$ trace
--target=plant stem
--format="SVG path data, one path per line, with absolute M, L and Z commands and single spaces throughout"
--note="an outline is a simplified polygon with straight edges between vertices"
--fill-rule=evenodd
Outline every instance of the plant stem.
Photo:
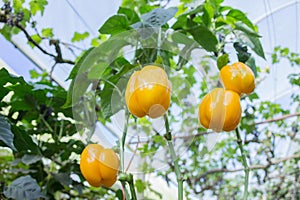
M 166 132 L 165 137 L 167 141 L 169 149 L 172 159 L 174 163 L 174 167 L 177 180 L 178 188 L 178 200 L 183 200 L 183 181 L 181 176 L 180 167 L 178 162 L 178 158 L 176 154 L 172 140 L 172 136 L 170 131 L 168 119 L 166 113 L 164 116 Z
M 133 174 L 129 173 L 130 174 L 122 173 L 120 174 L 119 175 L 119 181 L 121 182 L 124 189 L 126 191 L 126 183 L 128 183 L 130 188 L 131 196 L 131 200 L 137 200 L 137 197 L 135 189 L 134 182 Z M 127 199 L 129 200 L 129 196 L 127 196 L 126 196 L 126 200 Z M 126 194 L 127 195 L 128 193 L 127 191 Z
M 249 174 L 249 169 L 246 158 L 245 151 L 244 152 L 242 141 L 239 130 L 237 127 L 235 130 L 237 138 L 237 142 L 240 150 L 241 152 L 242 160 L 244 168 L 245 175 L 244 186 L 244 191 L 243 200 L 247 200 L 248 196 L 248 190 Z
M 127 182 L 129 184 L 131 195 L 131 199 L 133 200 L 137 200 L 137 198 L 134 184 L 133 175 L 131 174 L 126 174 L 125 171 L 124 157 L 125 143 L 127 134 L 129 117 L 130 115 L 127 109 L 125 111 L 125 115 L 126 121 L 125 119 L 124 129 L 122 135 L 120 146 L 121 146 L 120 149 L 121 169 L 121 176 L 120 174 L 119 179 L 123 185 L 125 192 L 126 190 L 125 182 Z
M 47 121 L 45 120 L 43 115 L 40 115 L 40 118 L 45 125 L 49 130 L 52 134 L 54 131 Z
M 129 181 L 128 182 L 130 188 L 131 194 L 131 199 L 133 200 L 137 200 L 137 198 L 134 184 L 133 175 L 131 174 L 128 175 L 131 177 Z
M 121 172 L 124 173 L 125 167 L 124 161 L 124 157 L 125 143 L 127 134 L 128 126 L 129 114 L 127 109 L 125 109 L 125 118 L 126 118 L 123 131 L 120 145 L 121 146 L 120 149 L 121 168 Z

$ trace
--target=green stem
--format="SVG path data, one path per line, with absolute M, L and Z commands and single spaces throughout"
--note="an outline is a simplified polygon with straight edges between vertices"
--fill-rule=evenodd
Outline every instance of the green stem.
M 157 50 L 157 58 L 161 56 L 161 27 L 159 27 L 158 34 Z
M 183 200 L 183 181 L 181 176 L 180 167 L 178 161 L 179 160 L 176 154 L 172 140 L 172 136 L 170 131 L 168 119 L 166 113 L 164 116 L 166 132 L 165 137 L 167 141 L 169 149 L 172 159 L 174 163 L 174 167 L 177 180 L 178 186 L 178 200 Z
M 42 121 L 44 123 L 51 133 L 55 132 L 54 131 L 47 121 L 45 120 L 43 115 L 40 115 L 40 118 Z
M 131 199 L 133 200 L 137 200 L 137 198 L 132 174 L 126 174 L 125 171 L 124 154 L 126 137 L 127 135 L 128 126 L 129 116 L 130 116 L 128 111 L 126 108 L 125 112 L 125 116 L 126 120 L 124 125 L 124 129 L 122 134 L 120 151 L 121 151 L 120 155 L 121 163 L 121 175 L 119 175 L 119 179 L 121 182 L 125 190 L 125 184 L 123 183 L 127 182 L 129 184 L 131 195 Z
M 248 196 L 248 190 L 249 174 L 249 168 L 247 163 L 245 151 L 244 152 L 242 141 L 239 130 L 237 127 L 235 130 L 237 138 L 237 142 L 240 150 L 241 152 L 242 160 L 244 168 L 245 175 L 244 186 L 244 191 L 243 200 L 247 200 Z
M 133 200 L 137 200 L 137 197 L 134 184 L 133 176 L 131 173 L 130 176 L 131 178 L 129 182 L 128 180 L 129 188 L 130 186 L 131 196 L 132 194 L 131 199 Z
M 124 189 L 126 192 L 126 183 L 128 183 L 130 188 L 131 196 L 131 200 L 137 200 L 137 197 L 134 184 L 134 179 L 132 174 L 131 173 L 127 174 L 126 173 L 122 173 L 120 174 L 119 175 L 119 181 L 121 182 Z M 127 200 L 127 197 L 126 198 Z M 129 197 L 128 198 L 129 200 Z
M 129 114 L 127 108 L 125 111 L 125 118 L 126 118 L 123 131 L 121 141 L 120 153 L 121 165 L 121 172 L 124 173 L 125 171 L 124 157 L 125 143 L 127 134 L 128 126 Z

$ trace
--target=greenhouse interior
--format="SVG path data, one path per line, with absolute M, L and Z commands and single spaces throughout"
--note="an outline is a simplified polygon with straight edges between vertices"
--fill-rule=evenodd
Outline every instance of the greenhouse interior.
M 148 0 L 83 1 L 67 0 L 1 0 L 0 8 L 0 199 L 33 200 L 37 199 L 116 200 L 300 200 L 300 1 L 296 0 Z

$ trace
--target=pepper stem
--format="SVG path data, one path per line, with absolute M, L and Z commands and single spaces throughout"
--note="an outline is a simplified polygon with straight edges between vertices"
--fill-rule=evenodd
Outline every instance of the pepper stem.
M 169 151 L 171 155 L 172 160 L 173 160 L 175 172 L 177 180 L 178 188 L 178 200 L 183 200 L 183 181 L 181 176 L 180 167 L 178 161 L 179 159 L 176 154 L 172 140 L 172 137 L 171 132 L 169 126 L 168 118 L 166 114 L 165 113 L 164 117 L 166 132 L 165 136 L 164 136 L 167 141 L 168 147 L 169 147 Z
M 241 152 L 242 160 L 244 168 L 245 177 L 244 184 L 244 189 L 243 200 L 247 200 L 248 196 L 248 190 L 249 174 L 249 168 L 247 163 L 246 156 L 243 146 L 242 141 L 239 130 L 237 127 L 235 130 L 237 138 L 237 143 Z

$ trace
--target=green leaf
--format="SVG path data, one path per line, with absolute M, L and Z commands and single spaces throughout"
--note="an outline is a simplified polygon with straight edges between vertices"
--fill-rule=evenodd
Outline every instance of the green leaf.
M 76 63 L 69 75 L 67 79 L 68 80 L 72 80 L 72 81 L 69 87 L 65 104 L 64 103 L 63 108 L 66 108 L 72 105 L 73 90 L 74 86 L 76 80 L 75 79 L 78 72 L 82 64 L 86 58 L 94 48 L 95 47 L 92 47 L 83 53 L 83 54 Z M 85 87 L 84 91 L 86 89 Z M 85 86 L 84 84 L 83 86 Z
M 3 87 L 8 83 L 14 84 L 19 83 L 23 85 L 27 85 L 28 84 L 24 81 L 23 77 L 17 77 L 13 75 L 11 75 L 5 68 L 1 68 L 3 69 L 0 69 L 0 89 L 1 87 L 0 94 L 0 98 L 1 100 L 7 95 L 10 90 L 8 87 Z
M 37 71 L 32 69 L 32 70 L 29 71 L 30 75 L 31 80 L 32 79 L 36 79 L 40 77 L 40 75 Z
M 108 66 L 109 65 L 105 62 L 99 62 L 101 63 L 97 63 L 97 64 L 92 66 L 88 74 L 88 79 L 92 79 L 99 80 L 102 76 L 103 72 L 105 71 Z
M 3 142 L 9 147 L 13 150 L 16 151 L 16 149 L 13 143 L 14 137 L 14 135 L 11 131 L 11 129 L 10 124 L 9 124 L 4 116 L 0 115 L 0 140 Z
M 123 197 L 123 193 L 121 189 L 118 189 L 115 194 L 115 195 L 118 199 L 119 200 L 123 200 L 124 198 Z
M 127 15 L 122 14 L 118 14 L 111 17 L 105 22 L 99 30 L 100 33 L 103 34 L 109 34 L 113 35 L 130 29 L 129 22 L 126 16 Z
M 23 4 L 25 1 L 26 0 L 13 0 L 13 8 L 14 8 L 16 12 L 18 12 L 22 10 Z
M 213 18 L 214 18 L 215 10 L 214 6 L 209 3 L 205 3 L 203 7 L 203 11 L 202 20 L 206 26 L 209 26 L 210 25 Z
M 259 99 L 259 97 L 257 93 L 254 92 L 252 93 L 248 96 L 251 102 L 252 101 L 255 99 Z
M 101 109 L 104 119 L 109 119 L 112 115 L 116 113 L 120 110 L 123 109 L 125 104 L 124 99 L 124 94 L 128 79 L 127 77 L 124 77 L 125 74 L 134 68 L 135 68 L 135 66 L 128 63 L 122 66 L 118 73 L 106 80 L 104 80 L 105 82 L 104 88 L 100 94 L 101 100 L 100 105 Z
M 31 0 L 29 3 L 31 12 L 34 16 L 35 15 L 39 12 L 41 12 L 41 15 L 45 14 L 44 13 L 45 6 L 49 4 L 48 3 L 47 0 Z
M 134 10 L 127 8 L 123 7 L 119 7 L 118 14 L 122 14 L 126 15 L 127 18 L 129 22 L 129 24 L 132 24 L 137 22 L 141 20 L 140 19 L 138 15 Z
M 298 73 L 291 73 L 293 74 L 289 74 L 288 77 L 290 79 L 289 82 L 293 85 L 295 85 L 300 86 L 300 73 L 296 74 Z
M 257 69 L 254 57 L 252 55 L 245 63 L 246 65 L 250 67 L 253 72 L 256 78 L 257 74 Z
M 73 43 L 76 42 L 78 42 L 83 40 L 87 38 L 88 36 L 89 38 L 89 33 L 87 32 L 81 33 L 75 32 L 71 40 Z
M 244 24 L 241 22 L 236 22 L 235 25 L 235 29 L 239 30 L 250 36 L 257 37 L 261 37 L 257 32 L 252 29 L 248 27 Z
M 251 21 L 252 20 L 249 20 L 245 13 L 237 9 L 234 9 L 232 7 L 226 16 L 227 18 L 229 17 L 230 19 L 230 17 L 236 20 L 236 21 L 240 21 L 242 22 L 253 30 L 255 30 L 255 27 Z
M 55 179 L 56 180 L 63 185 L 67 186 L 68 187 L 72 184 L 72 180 L 70 176 L 70 174 L 66 173 L 56 173 L 54 174 L 53 175 L 53 176 Z
M 65 80 L 70 80 L 75 78 L 77 74 L 79 69 L 83 62 L 89 54 L 94 48 L 95 47 L 93 47 L 89 49 L 82 54 L 76 62 L 75 66 L 72 69 L 72 70 L 69 75 L 67 79 Z
M 79 100 L 81 96 L 83 96 L 86 90 L 91 83 L 91 81 L 89 81 L 87 75 L 85 74 L 78 74 L 77 76 L 73 78 L 68 90 L 67 97 L 65 104 L 61 107 L 64 108 L 68 108 L 74 104 L 78 103 L 78 99 Z
M 40 36 L 37 34 L 35 34 L 30 37 L 38 44 L 40 44 L 42 40 Z M 35 46 L 32 42 L 28 41 L 28 43 L 31 47 L 32 48 L 36 47 Z
M 259 38 L 248 35 L 248 39 L 249 37 L 250 42 L 246 41 L 246 43 L 256 54 L 264 59 L 265 59 L 265 56 L 263 48 L 259 39 Z
M 138 193 L 142 193 L 146 190 L 147 186 L 146 185 L 141 179 L 137 179 L 135 182 L 135 184 L 134 184 L 136 188 Z
M 207 27 L 203 26 L 196 26 L 198 27 L 191 28 L 189 31 L 193 37 L 204 49 L 208 51 L 215 52 L 217 51 L 216 47 L 218 43 L 218 41 L 216 37 Z
M 191 85 L 188 87 L 191 87 L 197 82 L 194 75 L 196 72 L 196 71 L 195 67 L 189 66 L 191 67 L 186 67 L 183 69 L 184 73 L 184 74 L 188 75 L 184 78 L 189 82 L 187 83 Z
M 40 186 L 37 184 L 36 180 L 31 177 L 32 176 L 26 175 L 28 176 L 23 176 L 16 179 L 6 188 L 5 188 L 3 192 L 4 194 L 7 198 L 18 199 L 34 200 L 37 199 L 43 198 L 47 197 L 42 193 Z
M 219 57 L 218 56 L 217 63 L 218 69 L 221 70 L 222 68 L 223 67 L 227 65 L 229 61 L 229 57 L 228 54 L 224 53 L 226 54 L 224 54 Z
M 38 155 L 34 155 L 26 154 L 21 158 L 21 160 L 24 164 L 29 165 L 37 162 L 41 160 L 42 156 Z
M 172 26 L 173 29 L 176 30 L 183 30 L 181 29 L 185 30 L 188 29 L 187 24 L 188 19 L 187 16 L 179 16 L 176 21 Z
M 238 59 L 239 61 L 244 63 L 249 59 L 251 55 L 248 51 L 247 46 L 244 46 L 238 42 L 235 42 L 234 45 L 233 45 L 237 53 Z
M 122 38 L 117 37 L 113 37 L 108 40 L 100 45 L 99 47 L 91 49 L 86 53 L 83 56 L 77 63 L 71 72 L 68 78 L 73 78 L 69 88 L 66 102 L 63 108 L 66 108 L 75 103 L 83 96 L 92 81 L 88 77 L 89 72 L 91 69 L 96 70 L 95 64 L 99 66 L 99 63 L 107 62 L 107 66 L 115 59 L 119 52 L 122 47 L 126 46 L 129 43 Z M 98 77 L 99 80 L 102 77 Z
M 39 148 L 35 142 L 34 143 L 32 139 L 28 134 L 28 133 L 23 130 L 22 130 L 15 126 L 11 126 L 11 129 L 14 134 L 14 145 L 18 151 L 18 152 L 22 152 L 25 154 L 30 154 L 41 155 L 40 149 Z
M 42 29 L 42 33 L 41 31 L 43 37 L 49 38 L 53 38 L 54 36 L 53 32 L 53 28 L 46 28 Z
M 141 22 L 136 23 L 132 25 L 133 28 L 137 28 L 152 27 L 160 27 L 165 24 L 171 19 L 174 17 L 178 10 L 178 8 L 174 7 L 173 7 L 166 9 L 162 8 L 158 8 L 154 9 L 151 11 L 142 15 L 141 18 Z
M 176 32 L 173 32 L 171 36 L 173 41 L 180 44 L 192 45 L 192 44 L 196 42 L 194 40 L 190 38 L 186 35 L 178 31 L 174 31 Z
M 98 38 L 93 38 L 91 41 L 91 46 L 96 47 L 97 47 L 101 44 L 101 40 Z
M 192 3 L 194 1 L 192 0 L 180 0 L 181 3 L 185 4 Z
M 12 32 L 12 27 L 6 24 L 0 29 L 0 33 L 4 36 L 6 40 L 10 41 L 11 40 Z

